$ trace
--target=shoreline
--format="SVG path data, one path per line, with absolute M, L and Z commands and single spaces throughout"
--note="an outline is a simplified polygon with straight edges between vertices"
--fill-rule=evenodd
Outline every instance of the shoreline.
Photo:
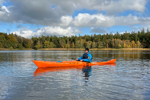
M 150 50 L 150 48 L 100 48 L 102 49 L 97 48 L 93 48 L 91 49 L 90 50 L 90 51 L 103 50 Z M 50 51 L 57 50 L 60 51 L 58 50 L 64 51 L 68 51 L 66 50 L 73 51 L 82 51 L 85 49 L 83 48 L 42 48 L 37 50 L 43 50 L 48 51 L 49 50 Z M 0 48 L 0 51 L 11 50 L 11 49 L 7 48 Z M 36 49 L 28 48 L 26 48 L 24 49 L 21 50 L 35 50 Z M 12 49 L 13 50 L 19 50 L 21 49 Z
M 0 48 L 0 51 L 4 50 L 2 51 L 7 50 L 5 51 L 9 50 L 13 50 L 11 51 L 16 50 L 21 50 L 19 49 L 14 49 L 4 48 Z M 26 48 L 24 49 L 20 49 L 23 50 L 35 50 L 31 48 Z
M 150 50 L 150 48 L 100 48 L 102 49 L 96 48 L 92 48 L 94 49 L 90 49 L 90 51 L 103 50 Z M 76 50 L 81 51 L 86 50 L 83 48 L 67 48 L 69 49 L 65 48 L 42 48 L 38 50 L 57 50 L 68 51 L 66 50 L 74 51 L 78 51 Z

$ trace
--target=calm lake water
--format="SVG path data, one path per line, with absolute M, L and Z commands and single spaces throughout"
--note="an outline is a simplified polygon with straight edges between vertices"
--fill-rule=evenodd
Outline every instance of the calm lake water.
M 134 100 L 150 100 L 150 51 L 108 51 L 90 51 L 93 56 L 93 61 L 100 61 L 102 60 L 116 58 L 117 60 L 115 65 L 96 66 L 92 66 L 87 68 L 79 69 L 65 69 L 51 70 L 38 74 L 34 74 L 38 70 L 36 65 L 31 61 L 35 59 L 37 60 L 52 61 L 71 60 L 75 59 L 83 54 L 83 51 L 0 51 L 0 100 L 99 100 L 97 99 L 104 100 L 118 100 L 122 99 L 127 100 L 125 99 Z

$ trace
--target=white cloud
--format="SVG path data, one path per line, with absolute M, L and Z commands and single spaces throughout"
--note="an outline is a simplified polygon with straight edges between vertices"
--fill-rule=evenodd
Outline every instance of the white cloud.
M 32 30 L 24 28 L 21 29 L 17 30 L 19 31 L 10 32 L 12 33 L 23 37 L 30 38 L 35 35 L 35 31 L 34 33 Z
M 36 31 L 25 28 L 20 29 L 17 31 L 11 32 L 14 34 L 16 34 L 23 37 L 30 38 L 33 36 L 38 36 L 36 37 L 43 35 L 47 36 L 48 35 L 64 36 L 74 36 L 76 32 L 75 30 L 74 30 L 70 27 L 65 28 L 57 27 L 44 27 L 42 28 L 38 28 Z
M 73 22 L 74 26 L 79 27 L 110 27 L 116 25 L 130 25 L 141 24 L 145 24 L 149 25 L 150 19 L 150 17 L 139 17 L 130 15 L 126 16 L 108 16 L 100 14 L 95 14 L 91 15 L 87 13 L 81 14 L 81 13 L 77 16 L 76 16 Z
M 76 29 L 75 28 L 75 33 L 82 33 L 80 30 Z
M 70 26 L 70 25 L 72 21 L 72 17 L 70 16 L 63 16 L 62 15 L 61 20 L 60 26 Z
M 40 35 L 41 34 L 51 35 L 64 36 L 69 36 L 74 35 L 74 33 L 71 27 L 65 28 L 66 29 L 59 27 L 46 27 L 42 28 L 36 32 Z
M 2 10 L 7 11 L 5 12 L 9 13 L 9 11 L 6 6 L 2 6 Z
M 75 27 L 92 27 L 91 30 L 92 33 L 106 33 L 107 31 L 99 27 L 109 27 L 117 25 L 132 25 L 130 26 L 137 24 L 149 25 L 150 19 L 150 17 L 138 17 L 130 15 L 126 16 L 117 16 L 119 17 L 113 16 L 108 16 L 100 14 L 95 14 L 91 15 L 86 13 L 83 14 L 81 14 L 77 15 L 74 19 L 72 17 L 68 16 L 63 16 L 62 19 L 64 19 L 60 24 L 60 25 L 53 27 L 55 26 L 49 26 L 37 29 L 36 31 L 31 30 L 27 29 L 24 28 L 14 32 L 12 33 L 16 33 L 18 35 L 29 38 L 32 36 L 50 35 L 64 36 L 68 36 L 75 35 L 75 33 L 83 33 L 78 29 Z M 73 28 L 69 26 L 72 25 L 73 27 Z
M 105 1 L 102 5 L 103 6 L 96 6 L 100 9 L 98 10 L 109 11 L 107 12 L 114 14 L 112 13 L 118 12 L 122 12 L 126 10 L 131 10 L 143 12 L 145 10 L 146 0 L 109 0 Z
M 107 27 L 112 26 L 114 22 L 112 22 L 114 21 L 110 19 L 112 18 L 102 15 L 103 14 L 99 14 L 91 15 L 87 13 L 81 14 L 81 13 L 77 15 L 79 16 L 76 16 L 73 22 L 74 26 L 81 27 L 89 27 L 98 26 Z
M 76 7 L 80 8 L 80 9 L 84 8 L 92 10 L 107 11 L 107 13 L 112 14 L 114 14 L 116 12 L 122 12 L 128 10 L 130 10 L 142 12 L 145 10 L 145 6 L 147 2 L 146 0 L 94 0 L 90 1 L 92 0 L 88 0 L 85 2 L 84 0 L 80 0 L 77 5 Z
M 6 20 L 10 20 L 6 18 L 10 17 L 9 16 L 9 11 L 7 7 L 5 6 L 1 6 L 0 4 L 0 21 L 4 22 L 2 21 Z
M 9 13 L 4 13 L 6 14 L 2 16 L 2 13 L 0 16 L 0 21 L 12 23 L 14 22 L 19 23 L 17 22 L 32 24 L 36 24 L 50 26 L 66 26 L 70 25 L 70 21 L 72 21 L 72 19 L 70 16 L 75 12 L 73 11 L 85 9 L 91 10 L 106 11 L 106 13 L 113 14 L 117 12 L 123 12 L 127 10 L 130 10 L 142 12 L 146 9 L 145 8 L 147 0 L 91 0 L 67 0 L 24 0 L 10 0 L 10 1 L 12 5 L 8 7 L 2 6 L 4 7 L 0 7 L 1 8 L 5 9 L 5 12 L 11 12 Z M 1 2 L 5 2 L 2 0 L 0 0 Z

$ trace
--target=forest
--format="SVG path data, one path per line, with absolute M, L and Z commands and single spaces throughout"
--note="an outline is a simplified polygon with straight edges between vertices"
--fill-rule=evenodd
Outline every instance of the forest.
M 69 37 L 65 36 L 61 37 L 53 35 L 54 36 L 43 36 L 43 35 L 39 37 L 33 37 L 30 39 L 22 37 L 12 33 L 8 34 L 6 33 L 0 32 L 0 48 L 16 49 L 20 49 L 21 50 L 27 48 L 37 49 L 44 48 L 87 48 L 85 47 L 92 48 L 150 48 L 150 33 L 148 29 L 145 32 L 144 28 L 142 31 L 134 32 L 128 33 L 130 32 L 126 32 L 122 34 L 119 34 L 118 32 L 114 34 L 110 33 L 111 34 L 106 34 L 100 35 L 102 34 L 96 34 L 80 36 L 73 36 Z

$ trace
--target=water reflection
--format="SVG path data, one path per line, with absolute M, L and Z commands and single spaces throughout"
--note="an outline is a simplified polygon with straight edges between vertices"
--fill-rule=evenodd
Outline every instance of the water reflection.
M 89 79 L 89 78 L 92 74 L 92 67 L 91 66 L 87 66 L 83 68 L 82 71 L 84 73 L 85 81 L 85 85 L 87 86 L 86 82 L 87 83 Z
M 37 68 L 34 73 L 33 75 L 36 76 L 41 76 L 46 73 L 51 72 L 57 72 L 69 70 L 81 70 L 85 67 L 83 66 L 77 66 L 75 67 L 54 67 L 50 68 L 52 67 L 48 68 Z

